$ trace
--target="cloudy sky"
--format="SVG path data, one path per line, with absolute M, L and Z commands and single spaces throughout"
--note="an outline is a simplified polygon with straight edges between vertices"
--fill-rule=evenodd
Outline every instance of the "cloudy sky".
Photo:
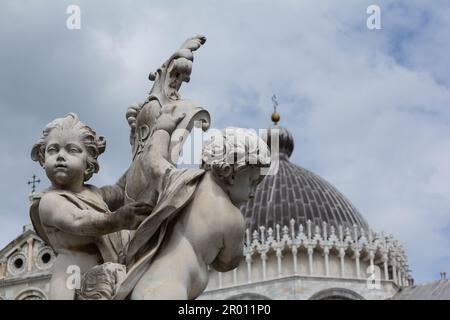
M 182 86 L 182 96 L 202 103 L 211 113 L 214 127 L 236 126 L 262 128 L 269 126 L 272 109 L 271 96 L 275 93 L 279 98 L 282 125 L 291 129 L 296 143 L 292 161 L 320 175 L 340 189 L 363 214 L 374 230 L 390 232 L 405 246 L 415 280 L 419 282 L 436 280 L 441 270 L 450 273 L 450 35 L 450 3 L 446 1 L 367 1 L 363 0 L 333 1 L 125 1 L 40 1 L 6 0 L 0 6 L 0 158 L 0 248 L 5 245 L 21 232 L 22 225 L 28 223 L 28 196 L 30 189 L 26 183 L 34 173 L 43 181 L 38 188 L 43 189 L 48 183 L 42 169 L 30 159 L 30 149 L 47 122 L 75 111 L 82 120 L 108 139 L 107 151 L 100 157 L 101 171 L 91 182 L 99 186 L 114 183 L 130 162 L 129 132 L 124 114 L 129 105 L 144 100 L 151 85 L 147 78 L 186 38 L 198 34 L 205 34 L 209 40 L 196 54 L 191 82 Z M 71 3 L 81 7 L 81 30 L 66 29 L 66 9 Z M 371 3 L 381 7 L 381 30 L 368 30 L 366 9 Z

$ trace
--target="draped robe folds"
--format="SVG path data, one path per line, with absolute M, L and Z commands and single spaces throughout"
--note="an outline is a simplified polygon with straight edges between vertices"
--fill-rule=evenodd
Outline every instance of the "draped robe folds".
M 108 207 L 101 197 L 97 188 L 91 185 L 84 185 L 91 191 L 88 195 L 75 193 L 63 190 L 59 190 L 51 188 L 47 189 L 40 193 L 33 194 L 30 209 L 30 217 L 34 228 L 36 232 L 47 244 L 53 248 L 51 243 L 48 238 L 39 215 L 39 205 L 40 201 L 45 194 L 50 192 L 61 196 L 81 210 L 93 210 L 107 214 L 111 214 L 111 213 Z M 112 233 L 96 237 L 95 243 L 103 259 L 103 262 L 107 262 L 124 263 L 125 259 L 125 249 L 130 240 L 130 233 L 126 230 Z
M 127 298 L 145 272 L 150 266 L 159 249 L 168 235 L 168 227 L 193 198 L 198 185 L 205 172 L 203 169 L 177 169 L 173 167 L 166 171 L 163 179 L 162 190 L 158 198 L 158 202 L 152 212 L 141 224 L 135 232 L 127 248 L 126 258 L 127 270 L 127 274 L 125 279 L 122 283 L 114 299 L 119 300 Z
M 140 225 L 130 240 L 130 232 L 125 230 L 97 237 L 95 242 L 103 258 L 103 263 L 110 262 L 125 264 L 127 268 L 127 273 L 123 282 L 119 286 L 113 299 L 119 300 L 127 298 L 150 265 L 167 236 L 168 226 L 192 199 L 199 183 L 205 172 L 203 169 L 177 169 L 173 167 L 166 171 L 163 180 L 163 187 L 158 199 L 157 203 L 152 212 Z M 63 197 L 82 210 L 91 209 L 110 215 L 108 207 L 95 190 L 94 186 L 88 186 L 96 196 L 90 197 L 62 190 L 56 190 L 48 189 L 43 192 L 33 196 L 30 209 L 31 219 L 36 232 L 47 244 L 51 245 L 39 216 L 39 201 L 46 192 L 53 192 Z

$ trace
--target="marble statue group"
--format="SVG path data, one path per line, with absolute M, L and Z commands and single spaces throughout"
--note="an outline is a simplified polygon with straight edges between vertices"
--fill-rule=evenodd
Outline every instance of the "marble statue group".
M 190 80 L 194 52 L 205 43 L 206 37 L 197 36 L 187 40 L 156 72 L 150 74 L 149 79 L 154 82 L 146 101 L 127 109 L 126 116 L 130 129 L 132 161 L 125 173 L 121 175 L 116 184 L 98 187 L 86 183 L 99 170 L 98 157 L 105 151 L 106 140 L 78 119 L 75 112 L 54 120 L 48 124 L 32 149 L 31 157 L 41 165 L 51 183 L 49 188 L 33 195 L 30 210 L 31 219 L 38 235 L 53 248 L 57 255 L 50 285 L 50 299 L 196 299 L 205 289 L 208 282 L 208 267 L 224 272 L 235 268 L 241 259 L 244 239 L 244 219 L 238 207 L 252 196 L 257 185 L 263 178 L 262 169 L 270 166 L 270 152 L 266 143 L 252 131 L 241 128 L 226 128 L 203 144 L 200 168 L 177 168 L 177 160 L 183 144 L 194 126 L 207 130 L 210 126 L 210 116 L 207 110 L 195 102 L 183 99 L 179 93 L 181 84 Z M 80 286 L 68 286 L 67 269 L 75 265 L 80 271 Z

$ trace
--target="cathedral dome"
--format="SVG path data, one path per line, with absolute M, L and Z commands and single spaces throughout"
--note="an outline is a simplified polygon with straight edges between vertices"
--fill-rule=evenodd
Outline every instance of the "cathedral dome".
M 306 227 L 307 221 L 310 220 L 313 226 L 318 226 L 322 227 L 324 222 L 329 226 L 348 228 L 353 229 L 355 225 L 360 229 L 369 230 L 368 224 L 357 210 L 345 196 L 326 180 L 306 169 L 290 162 L 289 158 L 293 151 L 294 143 L 292 134 L 285 128 L 275 125 L 269 130 L 279 129 L 279 169 L 275 175 L 267 175 L 257 188 L 254 197 L 240 208 L 246 219 L 247 226 L 251 231 L 258 230 L 260 226 L 276 228 L 277 223 L 281 226 L 289 226 L 292 219 L 298 224 L 302 224 Z M 266 140 L 270 147 L 270 139 Z

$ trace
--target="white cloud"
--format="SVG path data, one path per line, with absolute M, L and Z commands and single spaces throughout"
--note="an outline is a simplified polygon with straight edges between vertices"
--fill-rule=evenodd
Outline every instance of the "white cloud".
M 8 50 L 0 62 L 3 71 L 0 81 L 8 84 L 8 91 L 1 91 L 2 124 L 1 148 L 13 152 L 2 155 L 2 175 L 9 184 L 2 186 L 2 200 L 7 212 L 27 212 L 26 203 L 11 200 L 8 191 L 11 183 L 26 196 L 25 177 L 39 170 L 28 158 L 29 149 L 44 125 L 53 118 L 69 111 L 76 111 L 83 120 L 109 139 L 107 150 L 101 159 L 102 171 L 92 182 L 97 184 L 112 183 L 126 167 L 129 160 L 128 131 L 124 116 L 127 105 L 144 100 L 151 83 L 146 79 L 188 36 L 205 33 L 209 40 L 196 54 L 191 83 L 183 85 L 182 94 L 201 103 L 210 110 L 215 128 L 233 125 L 268 127 L 271 110 L 270 96 L 276 92 L 280 101 L 281 123 L 292 131 L 296 140 L 293 161 L 315 171 L 334 184 L 358 207 L 374 229 L 392 232 L 406 247 L 414 274 L 419 281 L 435 279 L 449 261 L 450 192 L 448 186 L 450 175 L 449 80 L 448 67 L 450 48 L 447 42 L 450 22 L 447 18 L 450 7 L 445 2 L 379 1 L 382 12 L 382 30 L 366 30 L 366 11 L 369 1 L 307 1 L 185 2 L 119 2 L 109 5 L 79 1 L 82 12 L 82 30 L 70 32 L 64 29 L 64 4 L 11 9 L 11 1 L 0 18 L 2 25 L 0 38 Z M 24 167 L 24 177 L 18 177 L 7 163 L 17 163 Z M 16 125 L 25 117 L 28 121 L 26 130 L 18 130 Z M 12 236 L 2 234 L 0 244 L 5 244 Z M 13 224 L 18 233 L 23 219 Z M 18 133 L 13 137 L 3 138 L 12 130 Z M 30 43 L 17 42 L 18 38 L 30 39 Z M 70 74 L 70 79 L 59 79 Z

